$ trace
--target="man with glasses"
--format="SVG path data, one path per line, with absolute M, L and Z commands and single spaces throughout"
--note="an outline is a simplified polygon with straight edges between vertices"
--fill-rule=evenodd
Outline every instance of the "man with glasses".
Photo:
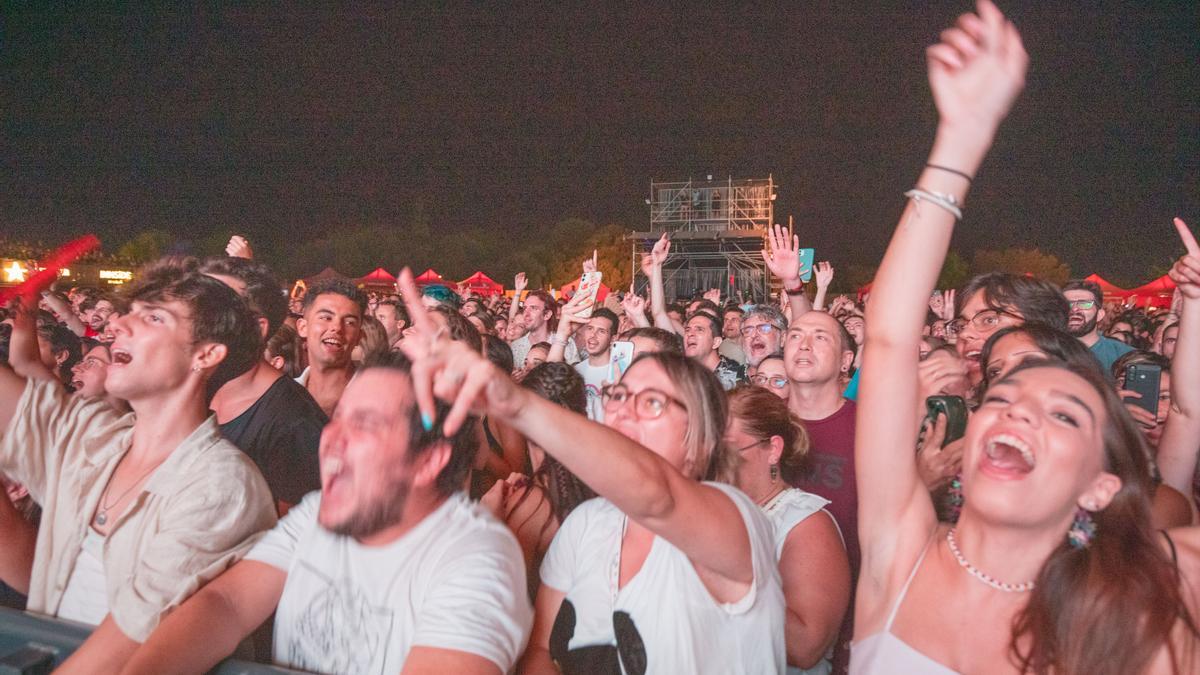
M 746 364 L 749 375 L 753 375 L 759 364 L 764 358 L 781 350 L 782 337 L 787 328 L 787 323 L 781 311 L 770 305 L 756 305 L 749 310 L 742 319 L 740 330 L 743 350 L 746 356 Z
M 1129 346 L 1100 334 L 1098 324 L 1104 320 L 1106 313 L 1102 306 L 1103 296 L 1099 285 L 1090 281 L 1077 279 L 1067 282 L 1063 288 L 1063 295 L 1069 304 L 1068 332 L 1088 347 L 1101 364 L 1105 372 L 1110 372 L 1113 364 L 1119 358 L 1133 349 Z
M 1001 328 L 1035 322 L 1066 331 L 1069 311 L 1068 304 L 1058 288 L 1049 282 L 1032 277 L 1007 273 L 995 272 L 976 276 L 955 296 L 958 304 L 957 318 L 946 326 L 947 331 L 954 334 L 956 349 L 967 362 L 969 379 L 973 388 L 982 381 L 982 370 L 979 360 L 983 347 L 989 337 Z

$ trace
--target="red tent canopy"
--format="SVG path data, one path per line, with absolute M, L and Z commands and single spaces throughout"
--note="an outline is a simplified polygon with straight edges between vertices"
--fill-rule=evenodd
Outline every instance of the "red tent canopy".
M 578 286 L 580 279 L 578 278 L 559 289 L 560 295 L 568 297 L 572 296 Z M 603 303 L 610 291 L 610 290 L 602 281 L 597 294 L 597 303 Z
M 1083 280 L 1093 282 L 1100 286 L 1102 292 L 1105 296 L 1122 297 L 1129 295 L 1130 291 L 1119 287 L 1109 282 L 1097 274 L 1093 273 Z
M 485 296 L 497 295 L 503 293 L 503 286 L 480 271 L 477 272 L 460 282 L 467 292 Z
M 356 283 L 369 287 L 385 287 L 390 289 L 395 288 L 396 278 L 383 268 L 379 267 L 368 274 L 358 279 Z
M 1166 274 L 1162 277 L 1129 291 L 1128 295 L 1135 299 L 1135 305 L 1141 307 L 1169 307 L 1176 285 Z
M 433 284 L 446 284 L 446 280 L 431 267 L 423 272 L 414 279 L 415 283 L 419 286 L 423 286 Z

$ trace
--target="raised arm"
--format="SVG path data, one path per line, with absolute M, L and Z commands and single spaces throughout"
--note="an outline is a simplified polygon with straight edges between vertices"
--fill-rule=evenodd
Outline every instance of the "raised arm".
M 23 377 L 49 381 L 59 381 L 55 374 L 48 369 L 41 361 L 39 350 L 35 311 L 28 297 L 13 303 L 10 307 L 12 311 L 12 332 L 10 342 L 9 362 L 16 374 Z
M 551 347 L 547 356 L 547 362 L 565 362 L 566 345 L 580 325 L 587 322 L 577 317 L 577 313 L 583 309 L 586 298 L 583 294 L 577 293 L 562 307 L 556 332 L 551 339 Z
M 471 411 L 504 421 L 561 462 L 571 472 L 632 519 L 682 550 L 695 563 L 732 581 L 748 583 L 754 578 L 749 540 L 737 506 L 720 491 L 687 478 L 658 455 L 620 433 L 596 423 L 521 388 L 479 354 L 438 334 L 411 282 L 411 273 L 406 270 L 400 279 L 407 288 L 403 294 L 419 339 L 406 339 L 403 348 L 413 361 L 413 380 L 423 419 L 434 420 L 434 397 L 454 403 L 443 424 L 448 434 L 459 428 Z
M 933 149 L 916 185 L 920 192 L 908 201 L 873 283 L 871 300 L 867 306 L 863 375 L 859 388 L 856 436 L 856 476 L 859 496 L 858 525 L 863 554 L 862 580 L 876 584 L 886 584 L 897 542 L 915 542 L 918 548 L 936 522 L 933 506 L 918 474 L 911 447 L 917 437 L 918 421 L 912 413 L 918 402 L 918 350 L 928 302 L 947 251 L 956 217 L 951 211 L 963 203 L 973 177 L 991 144 L 996 130 L 1023 86 L 1028 59 L 1016 30 L 989 0 L 980 0 L 978 15 L 963 15 L 956 26 L 942 33 L 942 42 L 927 49 L 929 79 L 940 118 Z
M 777 223 L 769 232 L 768 246 L 761 251 L 762 257 L 772 274 L 781 280 L 793 321 L 813 308 L 805 292 L 799 255 L 800 244 L 798 235 L 790 235 Z
M 1165 483 L 1186 495 L 1191 495 L 1200 444 L 1200 246 L 1184 222 L 1176 217 L 1175 224 L 1188 252 L 1170 269 L 1170 277 L 1176 284 L 1182 298 L 1181 312 L 1176 350 L 1171 365 L 1171 409 L 1158 448 L 1158 464 Z
M 509 307 L 508 318 L 508 323 L 510 327 L 517 319 L 520 309 L 522 293 L 527 287 L 527 279 L 524 272 L 519 272 L 514 279 L 514 295 Z
M 632 283 L 630 290 L 622 299 L 621 305 L 626 315 L 634 326 L 639 327 L 649 327 L 650 323 L 645 313 L 645 299 L 635 293 Z
M 86 328 L 76 313 L 72 309 L 70 304 L 57 294 L 45 290 L 42 294 L 42 298 L 55 314 L 59 316 L 63 323 L 78 337 L 84 337 L 86 333 Z
M 663 279 L 663 265 L 669 256 L 670 242 L 668 235 L 664 233 L 654 246 L 651 252 L 643 257 L 642 268 L 648 279 L 652 318 L 656 327 L 681 335 L 684 331 L 682 326 L 674 322 L 667 313 Z
M 821 262 L 816 265 L 815 273 L 817 286 L 817 290 L 812 305 L 812 309 L 823 312 L 828 289 L 832 281 L 834 274 L 834 269 L 829 262 Z

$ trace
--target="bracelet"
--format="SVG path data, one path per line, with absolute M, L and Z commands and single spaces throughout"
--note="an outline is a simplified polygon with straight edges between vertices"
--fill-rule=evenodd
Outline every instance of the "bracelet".
M 914 188 L 904 193 L 905 197 L 912 199 L 918 202 L 927 201 L 947 211 L 953 215 L 957 221 L 961 221 L 962 217 L 962 211 L 957 204 L 957 199 L 952 195 L 939 193 L 928 191 L 918 188 Z
M 566 338 L 561 336 L 557 333 L 554 333 L 549 336 L 549 342 L 552 346 L 555 345 L 566 345 Z
M 929 168 L 947 172 L 961 177 L 965 179 L 970 183 L 973 183 L 973 178 L 966 173 L 949 167 L 929 163 L 924 166 Z
M 805 294 L 805 287 L 802 282 L 800 286 L 795 289 L 791 289 L 783 288 L 784 292 L 789 296 L 794 296 L 801 295 Z

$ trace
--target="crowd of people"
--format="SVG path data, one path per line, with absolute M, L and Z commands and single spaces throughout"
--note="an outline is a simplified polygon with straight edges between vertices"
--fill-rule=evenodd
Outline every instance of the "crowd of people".
M 1073 673 L 1200 673 L 1200 482 L 1200 246 L 1181 219 L 1174 222 L 1185 251 L 1170 271 L 1177 298 L 1162 310 L 1107 305 L 1097 285 L 988 272 L 951 291 L 934 287 L 972 181 L 1023 84 L 1028 60 L 1017 29 L 987 0 L 927 50 L 928 76 L 940 120 L 931 152 L 911 191 L 867 299 L 827 298 L 835 268 L 819 263 L 812 298 L 802 280 L 800 237 L 774 227 L 762 258 L 782 288 L 778 301 L 743 306 L 714 290 L 669 303 L 662 283 L 672 244 L 665 234 L 641 261 L 649 293 L 559 299 L 516 276 L 512 300 L 417 284 L 406 268 L 393 292 L 365 292 L 348 280 L 330 279 L 288 292 L 239 235 L 219 257 L 160 259 L 118 295 L 87 287 L 27 293 L 3 309 L 0 379 L 0 576 L 5 604 L 95 627 L 59 672 L 201 673 L 234 653 L 305 671 L 340 673 Z M 581 272 L 604 268 L 593 255 Z

